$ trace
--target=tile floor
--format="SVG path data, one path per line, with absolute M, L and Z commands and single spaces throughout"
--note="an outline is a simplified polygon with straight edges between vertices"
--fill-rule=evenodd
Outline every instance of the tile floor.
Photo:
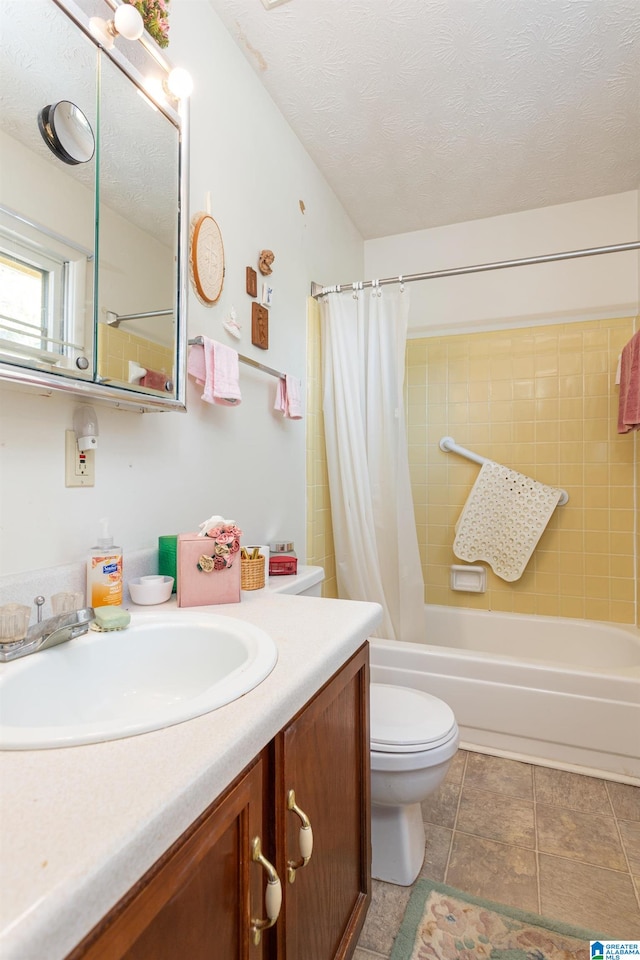
M 440 789 L 422 804 L 427 839 L 425 860 L 420 876 L 444 883 L 477 896 L 591 929 L 610 939 L 640 939 L 640 788 L 507 759 L 459 750 Z M 373 881 L 373 901 L 353 960 L 387 960 L 412 889 Z

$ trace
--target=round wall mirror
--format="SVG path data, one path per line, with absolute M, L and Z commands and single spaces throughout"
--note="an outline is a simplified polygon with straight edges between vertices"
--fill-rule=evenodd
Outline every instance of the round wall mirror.
M 95 139 L 90 123 L 82 110 L 72 102 L 63 100 L 43 107 L 38 116 L 38 127 L 45 142 L 51 151 L 65 163 L 74 165 L 91 161 L 95 151 Z

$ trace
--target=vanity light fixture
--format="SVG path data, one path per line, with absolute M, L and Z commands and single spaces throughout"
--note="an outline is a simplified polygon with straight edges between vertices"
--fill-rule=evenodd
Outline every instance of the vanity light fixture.
M 177 66 L 170 71 L 166 80 L 166 87 L 169 94 L 176 99 L 180 100 L 188 98 L 191 94 L 193 90 L 193 80 L 189 72 L 185 69 Z
M 81 453 L 89 450 L 93 450 L 97 448 L 99 431 L 96 411 L 92 406 L 84 404 L 75 409 L 73 417 L 73 425 L 76 436 L 78 449 Z
M 90 17 L 89 28 L 92 34 L 104 48 L 109 50 L 113 48 L 116 37 L 120 35 L 126 39 L 133 41 L 140 39 L 144 30 L 144 24 L 141 14 L 131 3 L 123 3 L 116 8 L 113 20 L 106 21 L 100 17 Z

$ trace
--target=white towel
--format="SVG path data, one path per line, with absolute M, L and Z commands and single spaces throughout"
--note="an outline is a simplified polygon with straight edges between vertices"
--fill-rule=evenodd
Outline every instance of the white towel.
M 561 490 L 548 486 L 492 461 L 483 464 L 456 525 L 456 535 L 452 550 L 459 559 L 471 562 L 481 560 L 489 563 L 495 574 L 509 583 L 520 578 L 562 494 Z

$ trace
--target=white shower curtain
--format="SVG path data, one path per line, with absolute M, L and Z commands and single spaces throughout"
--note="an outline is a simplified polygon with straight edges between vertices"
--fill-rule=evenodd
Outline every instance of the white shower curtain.
M 408 291 L 395 288 L 389 291 L 374 287 L 371 291 L 331 293 L 320 300 L 323 366 L 323 405 L 330 493 L 339 596 L 346 599 L 376 601 L 383 605 L 384 617 L 377 636 L 424 643 L 424 592 L 410 484 L 403 398 L 404 360 L 409 300 Z

